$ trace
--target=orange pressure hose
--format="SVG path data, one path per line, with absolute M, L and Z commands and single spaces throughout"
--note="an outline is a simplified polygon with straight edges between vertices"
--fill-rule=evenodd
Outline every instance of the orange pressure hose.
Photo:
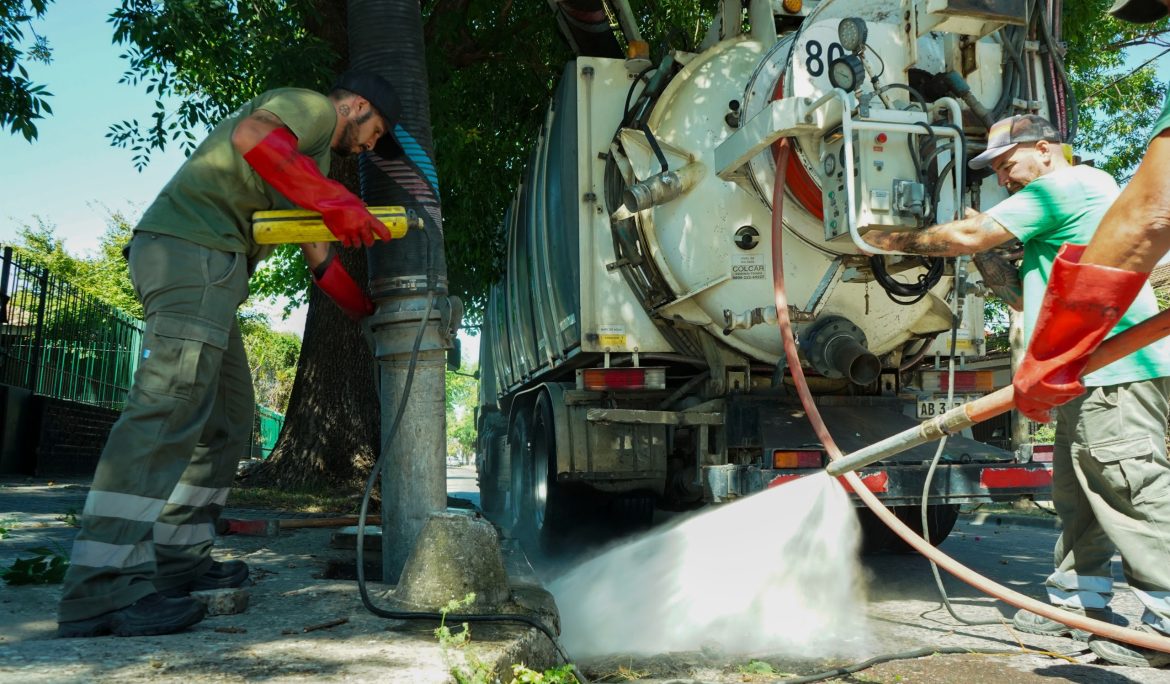
M 1052 620 L 1111 639 L 1170 653 L 1170 638 L 1129 629 L 1069 612 L 1020 594 L 978 574 L 940 551 L 904 524 L 869 491 L 854 472 L 847 472 L 843 476 L 851 489 L 886 525 L 916 550 L 959 579 L 981 591 L 1016 607 L 1025 609 Z M 772 194 L 772 252 L 774 293 L 777 316 L 788 365 L 806 415 L 830 458 L 835 461 L 843 457 L 819 413 L 804 376 L 794 339 L 785 292 L 782 242 L 785 172 L 790 152 L 789 139 L 779 141 L 775 156 L 776 175 Z M 1006 395 L 1008 409 L 1011 405 L 1011 387 L 979 400 L 992 400 L 979 407 L 977 401 L 969 405 L 979 410 L 968 413 L 974 420 L 985 419 L 1003 411 L 992 408 L 1001 406 Z M 1150 332 L 1152 340 L 1161 335 Z

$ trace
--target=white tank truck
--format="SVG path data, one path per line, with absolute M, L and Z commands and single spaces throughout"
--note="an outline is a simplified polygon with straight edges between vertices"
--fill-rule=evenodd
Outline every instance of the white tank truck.
M 579 57 L 567 65 L 502 228 L 507 247 L 505 275 L 491 293 L 482 333 L 477 465 L 484 509 L 525 541 L 551 542 L 602 516 L 645 525 L 656 506 L 673 510 L 726 501 L 822 468 L 827 459 L 804 415 L 785 367 L 773 289 L 773 193 L 776 142 L 787 137 L 792 151 L 786 173 L 782 243 L 788 305 L 805 371 L 829 428 L 846 453 L 914 425 L 915 408 L 905 372 L 924 356 L 955 353 L 982 354 L 984 289 L 969 262 L 867 253 L 860 236 L 872 228 L 914 230 L 962 216 L 963 206 L 988 207 L 1006 196 L 994 179 L 967 172 L 966 161 L 981 149 L 991 121 L 1015 113 L 1041 113 L 1066 129 L 1071 98 L 1056 47 L 1060 14 L 1047 3 L 1010 0 L 731 0 L 722 4 L 698 53 L 671 51 L 651 65 L 625 3 L 615 3 L 632 58 Z M 1006 500 L 1047 490 L 1050 467 L 957 435 L 949 440 L 930 489 L 932 540 L 946 538 L 963 502 Z M 933 443 L 862 470 L 865 485 L 920 531 L 919 505 Z M 863 523 L 876 536 L 885 528 Z

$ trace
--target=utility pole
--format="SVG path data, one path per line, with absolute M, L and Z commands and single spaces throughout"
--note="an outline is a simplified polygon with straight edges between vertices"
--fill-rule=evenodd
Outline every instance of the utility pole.
M 348 31 L 350 67 L 380 74 L 393 84 L 403 106 L 395 135 L 405 149 L 405 156 L 388 161 L 371 152 L 363 154 L 359 163 L 362 197 L 370 205 L 401 205 L 417 214 L 425 225 L 392 242 L 378 243 L 368 251 L 371 296 L 378 308 L 372 319 L 380 379 L 382 480 L 382 553 L 384 582 L 395 582 L 429 514 L 446 509 L 446 472 L 445 377 L 446 349 L 451 348 L 460 307 L 449 299 L 438 182 L 431 131 L 422 21 L 418 0 L 348 0 Z M 396 433 L 390 434 L 399 412 L 401 417 Z

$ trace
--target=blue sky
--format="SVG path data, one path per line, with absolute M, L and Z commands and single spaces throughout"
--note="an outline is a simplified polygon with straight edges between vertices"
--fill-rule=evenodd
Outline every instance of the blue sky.
M 22 225 L 36 225 L 37 218 L 53 225 L 69 253 L 85 254 L 96 250 L 111 211 L 119 211 L 134 221 L 186 158 L 177 146 L 153 155 L 151 163 L 140 173 L 133 167 L 131 150 L 111 147 L 105 135 L 111 124 L 127 119 L 146 120 L 154 109 L 154 100 L 142 87 L 118 83 L 127 63 L 118 57 L 126 48 L 112 43 L 112 26 L 106 18 L 120 4 L 115 0 L 55 0 L 35 29 L 48 40 L 53 52 L 52 64 L 26 63 L 32 81 L 46 85 L 53 114 L 38 121 L 39 137 L 31 144 L 19 136 L 0 134 L 0 157 L 3 161 L 4 179 L 0 186 L 0 243 L 11 243 Z M 281 320 L 278 304 L 263 302 L 254 307 L 268 313 L 276 328 L 301 334 L 304 326 L 304 310 L 295 310 L 288 320 Z
M 35 224 L 36 215 L 56 226 L 70 253 L 84 253 L 96 248 L 111 209 L 136 217 L 183 161 L 183 154 L 176 148 L 156 157 L 141 174 L 132 167 L 130 150 L 112 148 L 104 136 L 111 124 L 130 118 L 145 119 L 153 109 L 153 100 L 141 88 L 117 83 L 125 65 L 118 57 L 122 50 L 111 42 L 112 28 L 105 20 L 118 4 L 115 0 L 58 0 L 50 5 L 43 21 L 36 23 L 38 33 L 46 36 L 53 51 L 53 64 L 26 64 L 33 81 L 47 85 L 54 114 L 38 122 L 39 137 L 33 144 L 7 133 L 0 135 L 0 157 L 3 161 L 4 179 L 0 186 L 0 242 L 10 243 L 20 225 Z

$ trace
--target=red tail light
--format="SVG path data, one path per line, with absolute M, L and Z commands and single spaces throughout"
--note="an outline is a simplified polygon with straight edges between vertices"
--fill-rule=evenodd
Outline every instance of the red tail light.
M 772 451 L 772 467 L 776 469 L 809 468 L 819 468 L 823 466 L 822 452 L 818 450 L 777 450 Z
M 643 389 L 658 390 L 665 389 L 665 368 L 603 368 L 587 369 L 580 371 L 583 389 L 596 391 L 611 390 L 638 390 Z

